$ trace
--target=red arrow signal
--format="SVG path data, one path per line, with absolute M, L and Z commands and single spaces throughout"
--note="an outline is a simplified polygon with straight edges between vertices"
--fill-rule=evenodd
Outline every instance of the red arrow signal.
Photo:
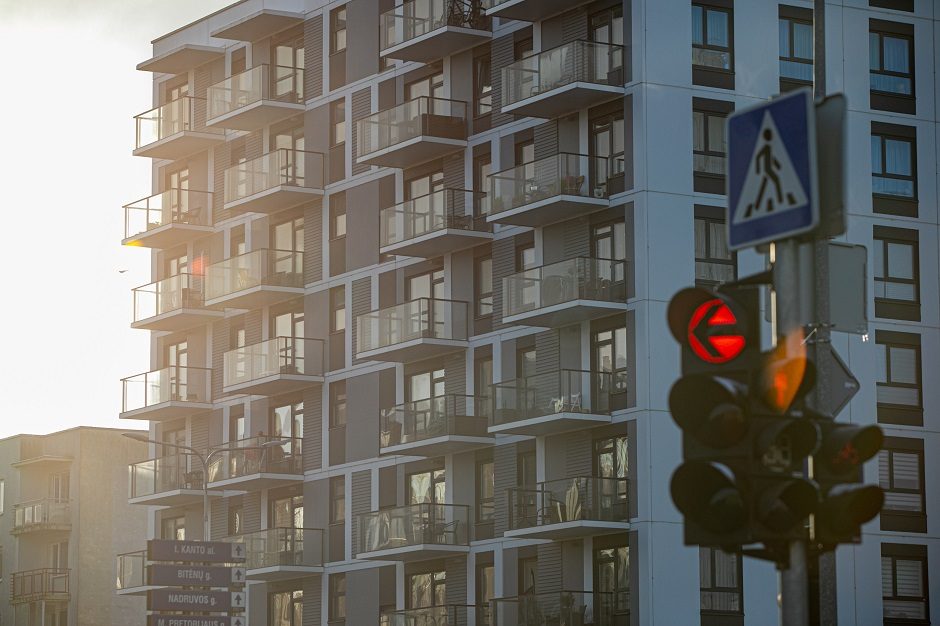
M 723 364 L 735 359 L 746 348 L 746 340 L 738 325 L 738 319 L 731 307 L 720 298 L 713 298 L 697 306 L 693 311 L 688 323 L 686 337 L 688 344 L 695 355 L 704 361 L 715 364 Z

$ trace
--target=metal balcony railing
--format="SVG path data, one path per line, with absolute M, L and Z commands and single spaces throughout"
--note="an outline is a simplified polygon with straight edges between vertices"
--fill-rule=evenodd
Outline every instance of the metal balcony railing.
M 358 317 L 357 353 L 390 347 L 408 341 L 425 338 L 452 340 L 468 340 L 468 303 L 461 301 L 455 301 L 426 298 L 420 298 L 405 303 L 364 314 Z
M 142 550 L 129 553 L 119 554 L 116 559 L 116 590 L 123 590 L 141 587 L 147 584 L 146 570 L 147 562 L 147 554 L 146 550 Z
M 135 115 L 136 133 L 135 147 L 138 149 L 184 131 L 191 131 L 196 130 L 207 133 L 219 133 L 220 131 L 205 127 L 202 122 L 197 124 L 196 106 L 197 101 L 205 105 L 204 100 L 189 96 L 184 96 L 136 116 Z
M 206 272 L 206 300 L 228 296 L 244 290 L 264 285 L 303 288 L 303 253 L 298 251 L 266 249 L 259 249 L 226 259 L 208 266 Z
M 206 368 L 178 366 L 172 366 L 159 370 L 143 373 L 123 379 L 123 412 L 131 411 L 173 401 L 201 403 L 210 403 L 211 393 L 211 370 Z
M 446 26 L 454 26 L 479 30 L 489 30 L 490 21 L 485 15 L 485 10 L 480 0 L 410 0 L 380 15 L 380 46 L 383 51 L 411 40 Z
M 624 47 L 619 45 L 578 40 L 567 43 L 555 48 L 531 55 L 502 69 L 502 87 L 507 106 L 544 93 L 579 82 L 614 86 L 623 84 Z
M 613 593 L 607 592 L 577 591 L 559 591 L 561 592 L 534 593 L 505 598 L 499 598 L 491 600 L 492 612 L 492 626 L 541 626 L 550 624 L 569 625 L 593 624 L 595 626 L 613 626 L 615 599 Z
M 167 456 L 142 461 L 129 465 L 129 498 L 145 497 L 182 489 L 193 490 L 202 490 L 204 478 L 202 466 L 194 456 L 186 453 L 172 453 Z
M 394 611 L 386 614 L 388 626 L 489 626 L 485 616 L 488 615 L 487 606 L 482 606 L 449 604 Z
M 504 316 L 510 316 L 578 300 L 588 300 L 610 302 L 626 302 L 625 262 L 621 260 L 601 259 L 579 257 L 530 269 L 505 277 L 503 285 L 504 303 Z
M 263 473 L 296 475 L 302 473 L 302 438 L 260 435 L 229 443 L 211 450 L 212 458 L 209 463 L 208 472 L 209 483 L 227 479 L 240 478 Z
M 471 396 L 453 395 L 443 395 L 410 402 L 383 410 L 381 416 L 381 448 L 410 443 L 414 443 L 442 436 L 451 435 L 487 437 L 489 399 Z
M 627 496 L 627 478 L 576 477 L 543 482 L 531 487 L 514 487 L 508 489 L 509 528 L 513 530 L 578 521 L 628 522 Z
M 561 195 L 603 199 L 608 197 L 607 181 L 610 175 L 616 172 L 608 158 L 566 153 L 562 153 L 533 161 L 490 175 L 490 214 L 494 215 Z
M 384 247 L 409 241 L 428 234 L 448 229 L 455 229 L 491 232 L 492 228 L 485 220 L 473 217 L 480 214 L 480 206 L 485 196 L 481 193 L 459 189 L 443 189 L 436 192 L 413 199 L 382 210 L 380 216 L 380 245 Z
M 208 117 L 212 119 L 265 100 L 292 103 L 304 103 L 304 69 L 295 67 L 261 64 L 210 86 L 207 91 L 208 107 Z
M 196 309 L 204 307 L 204 277 L 186 273 L 173 276 L 133 289 L 134 312 L 133 316 L 134 322 L 140 322 L 147 319 L 186 308 L 192 308 Z
M 256 158 L 239 163 L 225 170 L 224 175 L 224 203 L 232 203 L 283 185 L 323 190 L 326 173 L 325 156 L 321 153 L 290 149 L 277 149 Z
M 448 139 L 465 140 L 467 136 L 467 114 L 468 106 L 466 102 L 426 96 L 422 96 L 376 113 L 357 121 L 357 154 L 360 159 L 371 154 L 421 136 L 428 136 Z
M 528 377 L 496 383 L 492 387 L 492 421 L 494 425 L 507 424 L 526 419 L 560 413 L 608 414 L 611 410 L 610 397 L 614 378 L 611 372 L 571 370 L 559 370 L 533 375 Z
M 298 337 L 276 337 L 262 342 L 228 351 L 224 355 L 223 386 L 229 387 L 281 374 L 316 376 L 323 376 L 325 369 L 325 356 L 324 341 L 317 339 Z
M 169 224 L 182 224 L 198 226 L 210 226 L 209 214 L 212 203 L 212 193 L 185 189 L 169 189 L 162 192 L 125 205 L 125 238 L 138 237 L 150 231 Z
M 12 532 L 17 533 L 38 529 L 49 526 L 63 526 L 71 524 L 71 514 L 70 503 L 69 499 L 51 498 L 44 498 L 16 504 L 13 506 L 14 520 Z
M 302 528 L 272 528 L 230 537 L 226 541 L 243 544 L 246 549 L 245 567 L 249 570 L 281 566 L 297 566 L 318 567 L 324 564 L 324 533 L 322 529 Z
M 380 510 L 358 515 L 359 539 L 358 553 L 362 553 L 423 545 L 469 546 L 469 506 L 463 505 L 421 503 Z
M 15 604 L 43 600 L 67 600 L 69 596 L 69 585 L 70 569 L 42 568 L 12 573 L 10 603 Z

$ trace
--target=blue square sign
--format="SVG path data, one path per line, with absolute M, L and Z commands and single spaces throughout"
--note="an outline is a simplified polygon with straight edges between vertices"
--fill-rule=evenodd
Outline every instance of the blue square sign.
M 728 119 L 728 239 L 730 249 L 735 250 L 795 236 L 815 229 L 819 222 L 819 214 L 814 101 L 810 89 L 801 89 L 759 105 L 736 112 Z

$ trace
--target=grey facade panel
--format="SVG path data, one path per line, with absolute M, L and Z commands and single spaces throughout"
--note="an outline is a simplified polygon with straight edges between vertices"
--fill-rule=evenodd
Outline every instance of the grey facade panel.
M 309 284 L 321 280 L 323 276 L 322 239 L 323 235 L 322 208 L 322 201 L 318 200 L 307 205 L 304 210 L 304 283 Z
M 352 334 L 352 347 L 354 354 L 357 349 L 358 333 L 358 316 L 368 313 L 372 310 L 371 296 L 371 276 L 353 281 L 352 286 L 352 327 L 350 330 Z M 358 363 L 359 359 L 354 359 L 353 362 Z
M 359 520 L 358 516 L 371 511 L 371 480 L 372 472 L 368 470 L 351 473 L 351 498 L 350 509 L 353 521 L 352 526 L 352 541 L 353 555 L 359 548 L 359 534 L 361 530 L 359 527 Z
M 371 88 L 366 88 L 353 93 L 351 101 L 352 137 L 352 174 L 359 174 L 369 170 L 371 166 L 356 163 L 358 152 L 358 126 L 357 121 L 371 114 Z
M 322 392 L 319 386 L 305 388 L 303 393 L 304 413 L 303 471 L 315 470 L 322 468 L 322 423 L 323 417 Z
M 501 113 L 502 107 L 502 68 L 506 67 L 514 62 L 514 35 L 508 35 L 492 39 L 491 50 L 491 62 L 493 105 L 493 111 L 491 121 L 493 127 L 510 122 L 514 119 L 512 115 Z
M 323 82 L 323 16 L 317 15 L 304 22 L 305 58 L 304 91 L 307 100 L 321 95 Z
M 494 491 L 496 495 L 495 499 L 494 524 L 494 532 L 497 537 L 501 535 L 509 528 L 509 489 L 517 486 L 517 446 L 512 444 L 494 446 Z
M 493 299 L 493 325 L 495 329 L 504 327 L 501 321 L 503 316 L 503 278 L 515 273 L 515 245 L 513 239 L 509 238 L 495 240 L 492 244 Z

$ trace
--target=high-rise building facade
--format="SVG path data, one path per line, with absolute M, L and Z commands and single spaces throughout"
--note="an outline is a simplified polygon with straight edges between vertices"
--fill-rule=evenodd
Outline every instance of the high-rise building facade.
M 409 624 L 773 624 L 777 618 L 777 573 L 771 564 L 682 545 L 682 522 L 668 495 L 669 479 L 681 456 L 679 431 L 668 414 L 666 396 L 678 372 L 678 350 L 665 325 L 666 303 L 679 288 L 696 283 L 711 286 L 764 269 L 765 258 L 755 252 L 728 253 L 724 228 L 725 120 L 731 111 L 813 82 L 812 3 L 807 0 L 408 0 L 245 0 L 159 38 L 139 69 L 154 73 L 154 109 L 137 116 L 136 154 L 154 160 L 151 195 L 126 206 L 125 243 L 153 248 L 152 283 L 134 290 L 134 327 L 152 331 L 151 371 L 124 379 L 124 419 L 149 420 L 152 459 L 131 467 L 131 501 L 152 507 L 152 537 L 202 539 L 205 497 L 210 538 L 244 542 L 249 549 L 249 621 L 274 626 Z M 940 582 L 937 497 L 937 396 L 922 383 L 937 375 L 940 328 L 937 190 L 937 7 L 929 0 L 848 0 L 827 5 L 827 86 L 848 96 L 849 230 L 845 239 L 869 248 L 869 335 L 836 334 L 834 343 L 863 385 L 840 419 L 883 425 L 888 449 L 866 468 L 866 479 L 888 489 L 886 512 L 865 528 L 864 544 L 837 552 L 839 624 L 926 624 Z M 142 579 L 122 591 L 140 593 Z

